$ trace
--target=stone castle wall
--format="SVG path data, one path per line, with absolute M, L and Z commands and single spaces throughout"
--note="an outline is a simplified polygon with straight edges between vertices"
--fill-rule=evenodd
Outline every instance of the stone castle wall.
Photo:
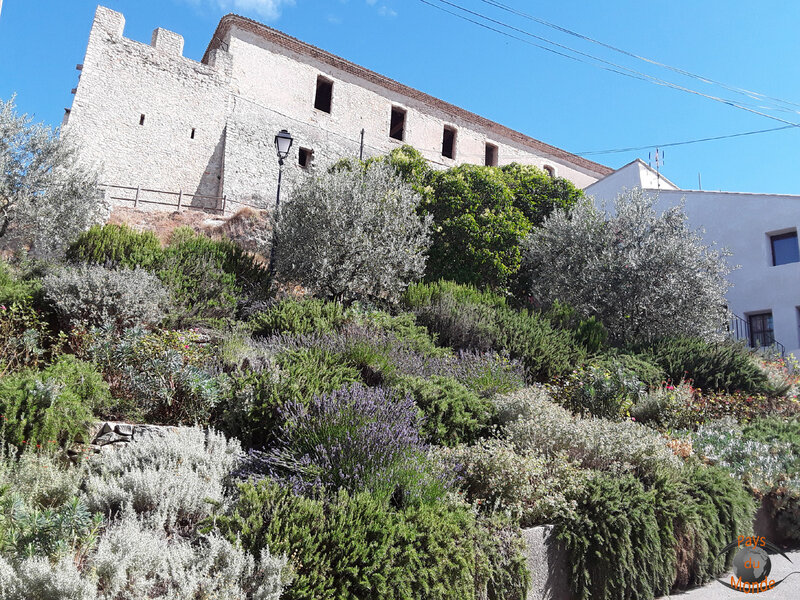
M 275 201 L 278 165 L 273 140 L 278 130 L 289 129 L 295 141 L 284 171 L 284 194 L 288 196 L 295 181 L 342 158 L 359 156 L 363 128 L 365 157 L 386 153 L 406 143 L 416 147 L 435 167 L 444 168 L 463 163 L 483 164 L 487 142 L 497 147 L 499 165 L 516 162 L 549 168 L 583 188 L 601 177 L 604 167 L 571 155 L 390 80 L 247 19 L 231 15 L 224 17 L 201 64 L 182 57 L 183 37 L 157 28 L 149 45 L 123 38 L 124 16 L 107 8 L 98 7 L 73 105 L 63 131 L 75 140 L 86 160 L 103 167 L 102 183 L 214 196 L 227 196 L 229 209 L 237 208 L 237 201 L 269 208 Z M 333 98 L 330 114 L 313 107 L 318 75 L 333 82 Z M 404 140 L 399 141 L 388 136 L 393 106 L 406 111 Z M 444 126 L 456 128 L 455 158 L 442 157 L 442 136 Z M 303 168 L 298 164 L 300 149 L 313 152 L 311 166 Z M 143 193 L 140 198 L 173 202 L 177 199 L 156 198 Z

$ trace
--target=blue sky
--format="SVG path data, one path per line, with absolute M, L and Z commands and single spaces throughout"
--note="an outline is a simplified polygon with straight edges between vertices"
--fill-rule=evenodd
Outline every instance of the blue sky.
M 588 157 L 616 169 L 638 157 L 647 160 L 655 145 L 778 127 L 784 124 L 719 102 L 598 68 L 595 60 L 582 56 L 580 63 L 460 20 L 419 0 L 104 0 L 104 4 L 126 15 L 126 37 L 147 42 L 154 27 L 165 27 L 185 36 L 185 56 L 199 60 L 221 16 L 231 11 L 254 18 L 345 58 L 554 145 L 576 152 L 646 146 L 644 150 Z M 707 94 L 734 100 L 794 124 L 800 120 L 800 36 L 800 3 L 772 0 L 673 0 L 668 2 L 560 0 L 496 0 L 503 4 L 630 52 L 782 101 L 744 96 L 615 52 L 504 11 L 483 0 L 445 0 L 525 31 L 504 30 L 535 44 L 545 44 L 530 33 L 610 62 Z M 16 93 L 18 109 L 54 126 L 60 124 L 64 108 L 71 105 L 70 89 L 78 83 L 74 64 L 82 62 L 96 0 L 3 0 L 0 16 L 0 99 Z M 681 187 L 696 189 L 701 172 L 703 189 L 800 194 L 798 163 L 799 129 L 791 129 L 718 141 L 666 148 L 662 172 Z M 426 1 L 456 12 L 440 0 Z

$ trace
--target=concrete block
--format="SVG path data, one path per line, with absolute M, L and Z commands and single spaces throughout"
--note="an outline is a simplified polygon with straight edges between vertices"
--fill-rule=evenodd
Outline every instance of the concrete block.
M 565 550 L 555 537 L 555 528 L 551 525 L 546 525 L 523 530 L 523 534 L 527 547 L 526 558 L 531 577 L 531 584 L 526 600 L 571 600 L 572 596 L 570 591 L 567 556 Z

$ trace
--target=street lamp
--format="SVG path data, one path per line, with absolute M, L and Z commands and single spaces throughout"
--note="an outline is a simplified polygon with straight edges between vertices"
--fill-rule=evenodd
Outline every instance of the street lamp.
M 277 151 L 279 166 L 278 182 L 276 202 L 276 212 L 277 212 L 280 199 L 280 192 L 283 166 L 284 162 L 288 155 L 292 145 L 293 139 L 290 133 L 284 129 L 279 132 L 275 137 L 274 142 Z
M 288 155 L 292 145 L 293 139 L 290 133 L 284 129 L 275 136 L 274 141 L 278 158 L 279 169 L 276 202 L 273 223 L 276 224 L 280 200 L 280 196 L 282 173 L 284 162 Z M 276 238 L 273 225 L 273 231 L 270 255 L 269 268 L 270 279 L 274 277 L 275 268 Z

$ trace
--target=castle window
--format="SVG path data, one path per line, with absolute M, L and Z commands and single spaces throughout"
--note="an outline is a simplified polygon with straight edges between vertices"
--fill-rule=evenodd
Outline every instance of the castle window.
M 140 115 L 139 125 L 142 126 L 144 125 L 145 121 L 145 115 L 143 114 Z
M 543 169 L 551 178 L 555 178 L 556 174 L 555 168 L 553 166 L 549 165 L 545 165 L 544 164 Z
M 193 129 L 192 127 L 190 137 L 191 139 L 195 139 L 195 135 L 196 131 L 194 127 Z
M 300 147 L 299 152 L 298 163 L 301 168 L 310 168 L 312 163 L 313 155 L 313 150 Z
M 397 107 L 392 107 L 391 113 L 390 128 L 389 136 L 394 139 L 401 141 L 403 141 L 405 136 L 405 131 L 406 111 Z
M 490 143 L 486 143 L 485 148 L 485 166 L 498 166 L 498 147 Z
M 445 126 L 443 132 L 442 156 L 453 159 L 455 158 L 456 136 L 456 129 L 449 126 Z
M 317 81 L 314 107 L 319 110 L 327 113 L 331 113 L 332 101 L 333 81 L 330 80 L 321 76 L 318 76 Z
M 775 266 L 796 262 L 800 262 L 800 250 L 798 246 L 798 238 L 797 231 L 793 231 L 785 233 L 770 236 L 770 240 L 772 252 L 772 265 Z

